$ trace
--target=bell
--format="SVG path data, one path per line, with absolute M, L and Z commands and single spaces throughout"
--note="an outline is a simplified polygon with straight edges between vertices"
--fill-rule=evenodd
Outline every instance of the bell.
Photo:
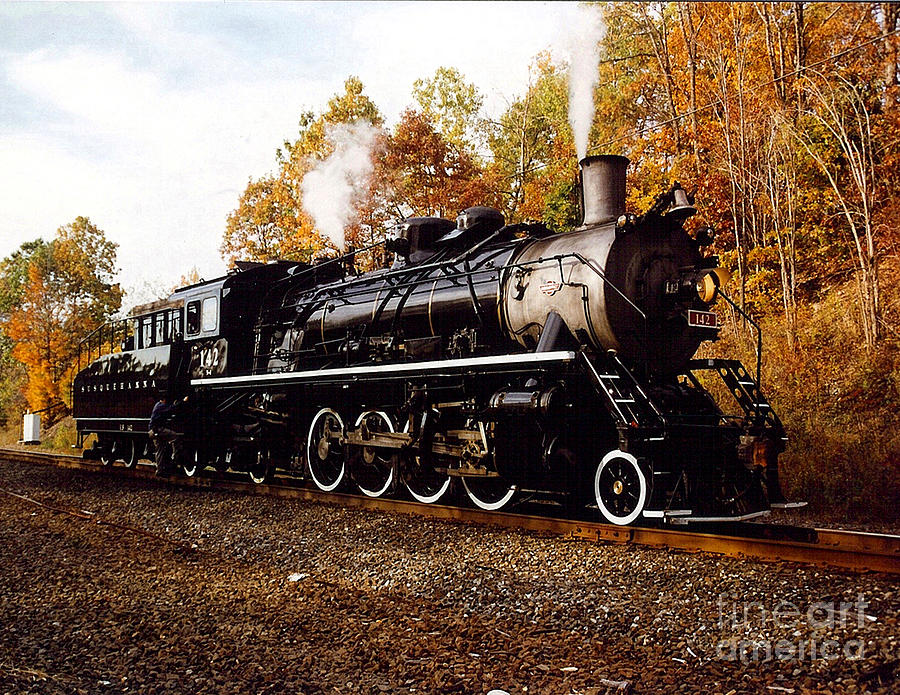
M 672 217 L 679 221 L 683 221 L 692 215 L 696 214 L 697 210 L 692 204 L 692 200 L 685 190 L 680 185 L 676 183 L 673 188 L 673 205 L 667 213 L 667 217 Z

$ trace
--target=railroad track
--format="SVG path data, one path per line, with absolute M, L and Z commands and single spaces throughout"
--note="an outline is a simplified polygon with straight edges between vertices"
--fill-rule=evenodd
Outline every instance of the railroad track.
M 201 476 L 192 478 L 173 476 L 167 480 L 177 486 L 222 489 L 294 499 L 337 504 L 343 507 L 398 512 L 432 518 L 540 532 L 589 540 L 700 552 L 766 561 L 785 561 L 855 570 L 900 574 L 900 535 L 892 535 L 772 524 L 746 523 L 705 527 L 703 532 L 668 528 L 622 527 L 603 523 L 510 512 L 486 512 L 481 510 L 340 493 L 323 493 L 286 478 L 271 484 L 259 485 L 227 475 L 212 477 Z M 117 465 L 110 468 L 77 456 L 11 449 L 0 449 L 0 460 L 29 462 L 91 472 L 96 474 L 119 475 L 135 478 L 155 478 L 154 466 L 140 464 L 131 470 Z

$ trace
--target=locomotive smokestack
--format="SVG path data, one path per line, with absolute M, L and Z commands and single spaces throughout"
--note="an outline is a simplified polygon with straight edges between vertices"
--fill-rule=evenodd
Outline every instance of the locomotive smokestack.
M 614 221 L 625 212 L 626 173 L 629 162 L 627 157 L 616 155 L 598 155 L 586 157 L 580 161 L 581 173 L 581 193 L 584 215 L 582 226 L 591 226 Z

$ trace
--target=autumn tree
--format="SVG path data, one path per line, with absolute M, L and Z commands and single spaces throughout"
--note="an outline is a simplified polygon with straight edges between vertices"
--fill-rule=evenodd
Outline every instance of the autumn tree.
M 13 341 L 0 329 L 0 428 L 15 419 L 26 409 L 26 403 L 23 392 L 27 379 L 27 371 L 24 365 L 13 357 L 12 351 L 14 346 Z
M 169 288 L 166 292 L 166 294 L 170 294 L 181 288 L 201 283 L 204 281 L 197 266 L 193 266 L 187 273 L 182 274 L 178 282 Z
M 122 290 L 113 280 L 116 272 L 116 244 L 106 239 L 105 234 L 86 217 L 78 217 L 71 223 L 59 228 L 55 238 L 45 245 L 37 241 L 28 259 L 19 301 L 10 309 L 6 332 L 15 343 L 11 355 L 28 368 L 26 395 L 30 407 L 36 410 L 61 405 L 68 398 L 67 387 L 71 379 L 80 340 L 107 320 L 121 306 Z
M 276 259 L 309 260 L 309 222 L 304 218 L 294 191 L 285 178 L 268 175 L 256 180 L 250 180 L 239 201 L 238 207 L 229 214 L 226 223 L 226 229 L 220 249 L 224 258 L 231 263 L 237 260 L 256 260 L 265 262 Z
M 480 204 L 491 204 L 495 198 L 481 168 L 471 152 L 446 140 L 436 128 L 430 117 L 420 111 L 409 109 L 404 112 L 389 141 L 384 161 L 385 167 L 393 174 L 395 185 L 393 193 L 393 210 L 397 218 L 415 214 L 454 217 L 461 209 Z
M 303 207 L 301 183 L 309 171 L 332 152 L 333 144 L 329 137 L 329 129 L 335 125 L 365 122 L 379 129 L 384 121 L 377 107 L 366 94 L 360 79 L 352 75 L 344 82 L 344 91 L 333 96 L 322 113 L 317 116 L 311 110 L 301 114 L 297 138 L 286 141 L 276 154 L 276 173 L 264 176 L 257 180 L 251 179 L 241 196 L 237 208 L 228 215 L 221 251 L 224 258 L 231 263 L 239 259 L 266 261 L 278 258 L 308 261 L 325 243 L 317 233 L 314 222 Z
M 845 223 L 853 244 L 853 255 L 857 269 L 857 291 L 860 309 L 860 322 L 868 349 L 873 348 L 881 333 L 881 308 L 879 274 L 879 255 L 875 232 L 877 197 L 876 142 L 873 136 L 873 117 L 870 103 L 873 97 L 869 86 L 857 84 L 839 75 L 836 80 L 825 80 L 821 74 L 813 73 L 803 82 L 811 109 L 806 113 L 813 127 L 798 132 L 798 140 L 827 179 L 835 210 Z M 839 157 L 834 156 L 835 151 L 840 153 Z
M 27 242 L 9 256 L 0 261 L 0 421 L 10 421 L 18 417 L 27 406 L 24 394 L 28 373 L 26 367 L 13 356 L 15 342 L 8 334 L 8 326 L 11 315 L 22 303 L 28 278 L 29 265 L 48 252 L 48 245 L 42 239 L 31 242 Z
M 822 74 L 819 82 L 827 91 L 844 80 L 873 86 L 866 108 L 874 141 L 869 170 L 882 171 L 894 148 L 877 134 L 883 132 L 879 101 L 889 108 L 896 63 L 890 28 L 896 25 L 895 13 L 875 5 L 806 3 L 612 3 L 603 7 L 607 24 L 618 29 L 605 34 L 594 134 L 595 151 L 618 151 L 632 158 L 628 203 L 639 210 L 648 206 L 654 194 L 676 179 L 697 189 L 702 221 L 720 230 L 714 249 L 736 274 L 733 290 L 741 304 L 757 313 L 782 310 L 788 341 L 792 343 L 798 303 L 831 285 L 815 277 L 846 277 L 846 260 L 856 258 L 857 274 L 869 293 L 875 297 L 875 267 L 864 271 L 860 253 L 868 244 L 863 224 L 859 245 L 845 213 L 836 214 L 830 202 L 839 199 L 821 164 L 847 175 L 834 181 L 846 195 L 848 185 L 858 191 L 843 163 L 852 159 L 837 137 L 822 138 L 815 117 L 824 115 L 822 100 L 806 85 L 812 65 Z M 887 188 L 896 177 L 878 176 L 879 200 L 888 201 Z M 880 319 L 862 305 L 873 303 L 860 294 L 860 315 L 868 314 L 874 326 Z M 808 153 L 794 135 L 817 144 Z

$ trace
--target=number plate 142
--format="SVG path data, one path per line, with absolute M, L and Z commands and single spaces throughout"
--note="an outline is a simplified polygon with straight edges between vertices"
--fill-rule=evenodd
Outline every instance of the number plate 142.
M 712 312 L 707 312 L 695 310 L 688 310 L 688 325 L 693 327 L 714 328 L 718 327 L 718 318 L 716 314 Z

